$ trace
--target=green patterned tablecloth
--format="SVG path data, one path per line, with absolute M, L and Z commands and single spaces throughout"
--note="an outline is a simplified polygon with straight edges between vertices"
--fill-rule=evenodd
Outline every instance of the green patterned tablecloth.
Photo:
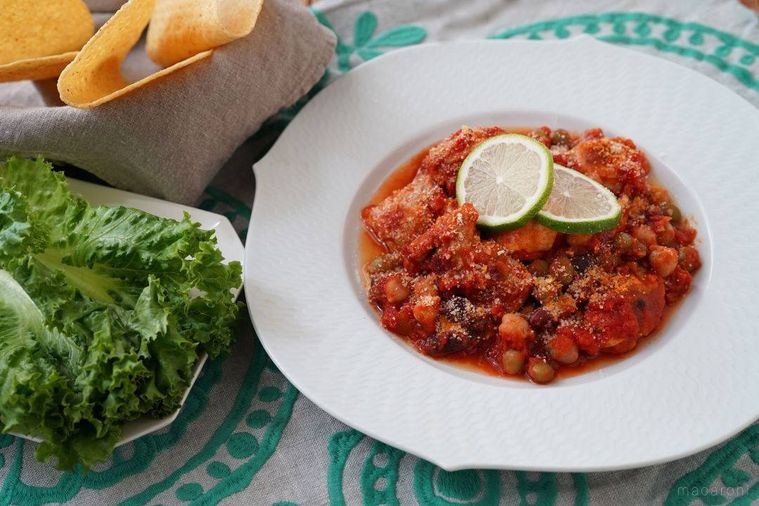
M 249 322 L 242 321 L 234 354 L 228 360 L 209 362 L 176 422 L 169 428 L 119 448 L 108 463 L 87 472 L 60 473 L 33 460 L 33 444 L 8 435 L 0 435 L 0 504 L 38 504 L 69 501 L 78 504 L 210 504 L 215 503 L 267 505 L 370 504 L 475 505 L 508 504 L 743 504 L 759 503 L 759 423 L 720 446 L 669 464 L 622 472 L 569 474 L 470 470 L 448 473 L 420 459 L 376 441 L 334 420 L 304 397 L 278 372 L 259 345 Z M 319 20 L 340 36 L 333 64 L 310 96 L 359 64 L 400 47 L 432 41 L 480 38 L 561 39 L 584 33 L 608 42 L 649 52 L 705 73 L 759 106 L 759 18 L 736 0 L 705 0 L 693 2 L 606 0 L 596 1 L 416 0 L 327 0 L 312 7 Z M 250 167 L 268 148 L 306 99 L 268 121 L 264 128 L 239 149 L 208 190 L 198 206 L 227 215 L 244 237 L 247 230 L 254 185 Z

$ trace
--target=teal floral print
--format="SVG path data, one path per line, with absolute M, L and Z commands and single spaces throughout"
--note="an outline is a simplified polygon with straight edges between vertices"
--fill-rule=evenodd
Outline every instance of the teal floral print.
M 55 481 L 35 480 L 40 465 L 29 458 L 29 442 L 0 433 L 0 506 L 8 504 L 83 503 L 95 493 L 126 483 L 116 495 L 127 505 L 215 504 L 229 497 L 228 504 L 242 502 L 234 496 L 243 489 L 255 491 L 257 475 L 278 448 L 300 394 L 274 366 L 257 340 L 241 351 L 252 358 L 237 376 L 228 374 L 234 358 L 208 363 L 177 419 L 168 430 L 143 437 L 116 451 L 111 462 L 86 474 L 80 471 L 57 474 Z M 548 506 L 557 503 L 587 506 L 593 496 L 594 474 L 535 473 L 468 470 L 449 472 L 404 452 L 372 440 L 353 429 L 345 428 L 316 443 L 325 446 L 324 481 L 308 485 L 320 488 L 331 505 L 347 505 L 346 497 L 361 497 L 364 504 L 400 504 L 402 498 L 414 498 L 418 504 L 431 506 L 517 504 Z M 563 39 L 584 33 L 617 45 L 652 47 L 660 52 L 709 64 L 734 77 L 747 89 L 759 92 L 757 68 L 759 45 L 708 26 L 641 13 L 606 13 L 545 20 L 527 25 L 506 27 L 490 38 Z M 703 454 L 701 462 L 690 461 L 675 479 L 659 485 L 670 487 L 665 506 L 689 506 L 699 504 L 731 504 L 747 506 L 759 502 L 759 424 L 754 424 L 726 443 Z M 378 32 L 380 21 L 375 14 L 366 10 L 354 18 L 352 27 L 338 35 L 335 59 L 318 84 L 303 98 L 268 121 L 255 136 L 259 143 L 272 142 L 301 108 L 324 87 L 350 69 L 395 48 L 419 44 L 427 38 L 427 30 L 417 25 L 399 25 Z M 243 237 L 249 225 L 250 206 L 219 188 L 209 187 L 200 208 L 226 215 Z M 218 425 L 212 433 L 199 436 L 190 429 L 200 418 L 217 416 Z M 289 506 L 311 503 L 290 493 L 276 501 L 256 503 Z M 173 467 L 152 466 L 155 461 L 172 462 L 181 448 L 191 451 Z M 221 412 L 210 400 L 235 391 Z M 329 19 L 316 9 L 311 10 L 324 26 L 336 33 Z
M 759 92 L 759 82 L 752 67 L 759 56 L 759 45 L 712 27 L 693 22 L 685 23 L 672 19 L 640 12 L 608 12 L 597 15 L 585 15 L 547 20 L 506 29 L 492 36 L 497 39 L 526 38 L 530 40 L 563 39 L 583 34 L 589 34 L 603 41 L 621 45 L 644 47 L 652 47 L 663 53 L 673 54 L 686 58 L 707 63 L 732 76 L 749 89 Z
M 357 17 L 354 26 L 353 45 L 349 45 L 338 35 L 336 50 L 337 66 L 342 73 L 352 69 L 351 58 L 354 54 L 364 61 L 368 61 L 383 54 L 383 49 L 403 47 L 420 43 L 426 38 L 427 33 L 424 28 L 413 25 L 400 25 L 383 32 L 375 36 L 378 24 L 377 15 L 366 10 Z M 328 19 L 320 12 L 313 9 L 314 14 L 323 25 L 337 33 Z

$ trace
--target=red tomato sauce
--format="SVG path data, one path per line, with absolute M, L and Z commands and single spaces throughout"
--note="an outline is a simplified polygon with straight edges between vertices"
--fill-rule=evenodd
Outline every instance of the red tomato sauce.
M 664 188 L 649 181 L 650 163 L 630 139 L 605 137 L 601 130 L 593 129 L 579 134 L 562 130 L 485 128 L 464 128 L 420 152 L 389 175 L 362 211 L 364 229 L 359 238 L 359 254 L 369 301 L 377 308 L 382 326 L 407 341 L 425 355 L 493 375 L 527 378 L 538 383 L 548 383 L 558 377 L 571 376 L 617 361 L 649 341 L 690 288 L 693 273 L 700 267 L 700 257 L 693 244 L 697 235 Z M 623 208 L 622 216 L 616 229 L 590 235 L 560 234 L 534 222 L 514 231 L 490 234 L 475 227 L 478 213 L 470 204 L 459 206 L 455 199 L 455 179 L 461 162 L 480 141 L 506 131 L 530 135 L 547 145 L 557 162 L 592 177 L 614 192 Z

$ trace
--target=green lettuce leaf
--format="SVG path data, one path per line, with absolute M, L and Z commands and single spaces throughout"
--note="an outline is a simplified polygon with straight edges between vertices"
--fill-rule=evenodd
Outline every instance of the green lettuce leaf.
M 55 458 L 60 469 L 70 469 L 78 463 L 86 468 L 106 459 L 119 439 L 124 422 L 147 416 L 159 417 L 177 410 L 200 353 L 216 357 L 228 352 L 232 341 L 231 327 L 240 309 L 230 292 L 241 284 L 241 266 L 236 261 L 225 265 L 212 231 L 204 231 L 187 216 L 179 221 L 160 218 L 138 210 L 121 207 L 91 206 L 71 193 L 64 178 L 41 159 L 31 160 L 13 157 L 0 164 L 0 428 L 6 432 L 21 432 L 43 439 L 35 454 L 42 460 Z

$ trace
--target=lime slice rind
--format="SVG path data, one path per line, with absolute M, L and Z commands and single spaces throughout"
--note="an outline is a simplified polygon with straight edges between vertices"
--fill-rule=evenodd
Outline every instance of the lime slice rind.
M 480 214 L 478 224 L 486 228 L 497 230 L 505 230 L 517 228 L 528 222 L 543 206 L 549 197 L 553 181 L 553 162 L 551 154 L 545 146 L 536 140 L 519 134 L 503 134 L 485 140 L 474 149 L 463 162 L 457 177 L 456 192 L 459 205 L 469 202 L 475 206 Z
M 543 225 L 563 233 L 597 233 L 615 228 L 619 222 L 621 214 L 621 208 L 614 194 L 601 184 L 577 171 L 555 164 L 554 169 L 555 182 L 552 191 L 543 208 L 537 214 L 535 219 Z

